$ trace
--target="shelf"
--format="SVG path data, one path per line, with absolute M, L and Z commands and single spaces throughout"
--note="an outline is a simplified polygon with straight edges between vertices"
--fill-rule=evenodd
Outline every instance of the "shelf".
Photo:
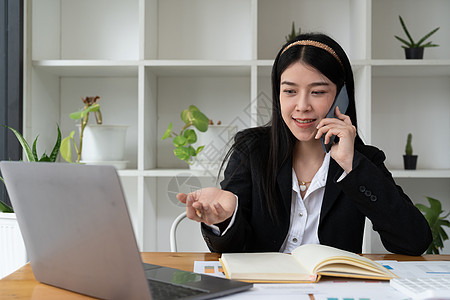
M 270 73 L 273 66 L 274 60 L 257 60 L 255 64 L 263 70 L 265 71 L 263 72 L 269 76 L 270 76 Z M 353 70 L 354 73 L 358 70 L 364 67 L 372 65 L 370 60 L 352 60 L 351 63 Z
M 187 76 L 250 76 L 252 66 L 272 68 L 274 60 L 151 60 L 137 61 L 107 60 L 33 60 L 32 65 L 39 70 L 43 70 L 52 74 L 65 77 L 122 77 L 134 77 L 138 76 L 138 66 L 148 67 L 155 75 L 164 77 Z M 374 65 L 379 66 L 397 66 L 412 65 L 399 63 L 400 61 L 379 61 Z M 354 69 L 371 64 L 369 60 L 356 60 L 351 62 Z M 430 63 L 425 65 L 429 66 L 450 66 L 450 61 Z M 423 66 L 425 64 L 411 64 Z
M 201 170 L 179 169 L 152 169 L 154 170 L 149 170 L 143 171 L 143 176 L 148 177 L 188 177 L 192 176 L 199 177 L 204 177 L 208 178 L 217 176 L 218 170 L 205 170 L 207 171 Z
M 402 59 L 396 60 L 372 60 L 371 64 L 373 67 L 373 76 L 378 77 L 386 76 L 395 77 L 420 77 L 443 76 L 450 76 L 450 60 L 410 60 Z
M 266 66 L 271 67 L 273 66 L 274 60 L 272 59 L 273 60 L 268 59 L 264 60 L 265 59 L 261 60 L 262 59 L 258 60 L 257 61 L 257 65 L 262 67 Z
M 36 60 L 31 63 L 36 69 L 45 71 L 58 76 L 67 77 L 137 77 L 139 62 L 137 61 L 127 61 L 105 60 Z
M 141 171 L 137 170 L 127 169 L 125 170 L 118 170 L 119 175 L 125 177 L 135 177 L 139 176 L 150 177 L 168 177 L 185 176 L 208 177 L 216 177 L 219 170 L 209 170 L 205 171 L 201 170 L 181 169 L 154 169 Z M 390 171 L 394 178 L 450 178 L 450 169 L 440 169 L 436 170 L 428 169 L 406 170 L 394 169 Z
M 118 170 L 118 173 L 120 177 L 136 177 L 140 176 L 142 172 L 135 169 L 125 169 L 121 170 Z
M 421 59 L 416 60 L 414 59 L 372 59 L 374 60 L 370 60 L 366 61 L 368 62 L 375 66 L 450 66 L 450 60 L 448 59 L 443 60 Z
M 415 170 L 390 170 L 394 178 L 450 178 L 450 169 L 440 169 L 436 170 L 424 169 L 419 169 Z
M 138 76 L 138 67 L 141 66 L 149 67 L 155 75 L 167 77 L 174 76 L 250 76 L 251 67 L 255 61 L 247 60 L 157 60 L 133 61 L 98 60 L 36 60 L 31 63 L 36 68 L 55 75 L 66 77 L 84 77 L 88 76 L 101 77 L 118 77 L 122 76 L 127 77 L 133 76 L 134 77 Z
M 127 169 L 118 171 L 128 198 L 140 250 L 165 251 L 167 222 L 176 217 L 175 203 L 168 195 L 167 185 L 175 178 L 189 179 L 197 177 L 203 186 L 215 184 L 218 170 L 210 171 L 191 170 L 173 156 L 173 144 L 169 141 L 161 141 L 161 136 L 171 120 L 176 128 L 181 128 L 180 111 L 190 105 L 196 105 L 211 119 L 238 126 L 239 130 L 269 122 L 272 114 L 271 72 L 275 58 L 291 29 L 292 22 L 304 32 L 323 32 L 337 41 L 349 56 L 354 73 L 359 130 L 365 141 L 383 150 L 386 155 L 386 162 L 410 198 L 421 198 L 425 191 L 439 199 L 446 195 L 450 176 L 449 139 L 449 118 L 450 39 L 445 33 L 450 31 L 449 12 L 450 0 L 334 0 L 284 0 L 280 2 L 269 0 L 232 0 L 226 1 L 194 0 L 99 0 L 95 1 L 27 0 L 25 13 L 24 134 L 28 140 L 39 134 L 38 152 L 42 153 L 54 144 L 54 132 L 47 129 L 59 122 L 64 137 L 75 127 L 68 114 L 81 108 L 80 96 L 101 95 L 104 122 L 128 124 L 126 153 Z M 410 25 L 413 35 L 440 26 L 433 40 L 441 46 L 425 50 L 425 60 L 406 60 L 401 46 L 394 36 L 403 34 L 397 17 L 400 13 L 408 24 L 419 11 L 422 17 Z M 402 171 L 403 138 L 412 131 L 414 151 L 420 155 L 417 171 Z M 417 179 L 422 179 L 426 184 L 417 189 Z M 321 12 L 320 18 L 312 12 Z
M 213 177 L 217 177 L 218 170 L 202 170 L 180 169 L 154 169 L 139 171 L 141 170 L 124 169 L 126 170 L 118 170 L 118 174 L 122 177 L 135 177 L 139 176 L 148 177 L 189 177 L 191 176 L 208 178 Z
M 254 62 L 250 60 L 144 60 L 143 65 L 147 67 L 156 75 L 162 77 L 174 77 L 181 76 L 198 77 L 205 76 L 203 77 L 216 76 L 250 76 L 251 71 L 251 67 Z

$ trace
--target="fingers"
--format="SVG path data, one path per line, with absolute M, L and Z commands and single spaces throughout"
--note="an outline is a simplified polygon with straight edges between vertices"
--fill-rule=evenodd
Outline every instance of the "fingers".
M 315 138 L 318 139 L 323 136 L 325 145 L 329 143 L 333 135 L 339 137 L 339 143 L 333 145 L 330 152 L 333 159 L 348 173 L 352 170 L 352 165 L 354 150 L 354 143 L 356 136 L 356 128 L 352 123 L 350 117 L 342 113 L 337 106 L 335 113 L 337 118 L 325 118 L 320 121 L 317 127 L 317 133 Z
M 337 135 L 348 127 L 349 128 L 353 127 L 350 117 L 340 112 L 339 107 L 336 107 L 335 112 L 337 118 L 325 118 L 320 121 L 317 127 L 318 130 L 315 137 L 318 140 L 323 134 L 325 139 L 325 143 L 328 143 L 332 135 Z
M 196 200 L 197 195 L 192 193 L 188 195 L 184 193 L 180 193 L 176 195 L 177 198 L 180 202 L 185 203 L 187 208 L 189 207 L 191 211 L 190 213 L 187 209 L 187 214 L 188 218 L 191 214 L 192 216 L 192 208 L 195 213 L 200 219 L 202 218 L 202 214 L 200 210 L 195 208 L 193 205 L 193 204 Z
M 318 139 L 323 136 L 324 137 L 324 141 L 326 144 L 329 143 L 330 139 L 333 135 L 337 136 L 341 139 L 347 137 L 354 139 L 356 135 L 356 127 L 352 125 L 350 125 L 339 123 L 336 124 L 332 123 L 334 124 L 329 124 L 319 128 L 316 134 L 315 138 Z
M 216 188 L 208 187 L 210 188 L 204 188 L 190 193 L 186 195 L 181 193 L 177 195 L 177 199 L 186 205 L 186 213 L 188 218 L 192 220 L 205 223 L 209 225 L 219 223 L 229 218 L 234 213 L 237 203 L 237 198 L 233 193 Z
M 203 216 L 202 217 L 203 222 L 209 225 L 219 223 L 228 218 L 228 217 L 226 212 L 220 203 L 216 202 L 210 207 L 205 211 L 205 215 Z
M 329 143 L 329 139 L 330 139 L 332 135 L 337 135 L 346 127 L 339 123 L 328 123 L 330 124 L 323 125 L 320 128 L 318 125 L 318 129 L 316 134 L 315 139 L 318 139 L 323 136 L 324 140 L 325 143 Z
M 222 206 L 217 202 L 212 205 L 203 205 L 202 203 L 191 200 L 188 200 L 187 204 L 187 215 L 189 219 L 205 223 L 209 225 L 219 223 L 226 219 L 226 213 Z
M 325 118 L 320 121 L 317 127 L 318 128 L 324 126 L 328 124 L 334 123 L 338 123 L 342 121 L 347 124 L 350 125 L 352 124 L 351 120 L 349 116 L 342 113 L 339 109 L 339 107 L 336 107 L 335 109 L 335 113 L 336 117 L 334 118 Z
M 200 222 L 202 222 L 203 212 L 203 208 L 200 203 L 195 201 L 194 197 L 190 194 L 186 196 L 186 209 L 187 217 L 192 220 Z
M 330 139 L 334 134 L 333 134 L 330 126 L 325 126 L 321 128 L 320 128 L 317 133 L 315 137 L 317 139 L 323 137 L 325 145 L 326 143 L 327 145 L 330 141 Z
M 202 217 L 202 215 L 200 211 L 194 208 L 192 204 L 194 203 L 194 198 L 191 194 L 190 198 L 187 194 L 183 193 L 180 193 L 176 195 L 176 196 L 179 201 L 185 204 L 186 204 L 187 210 L 187 217 L 192 219 L 193 218 L 193 214 L 192 211 L 194 211 L 197 216 L 201 219 Z M 189 197 L 189 201 L 188 199 Z
M 226 211 L 219 202 L 209 203 L 203 203 L 199 201 L 195 201 L 193 197 L 188 196 L 186 203 L 187 217 L 192 220 L 205 223 L 209 225 L 216 224 L 221 222 L 229 217 Z
M 186 203 L 187 199 L 190 198 L 194 199 L 196 202 L 199 198 L 201 193 L 201 190 L 197 190 L 188 194 L 182 193 L 178 193 L 176 196 L 176 197 L 180 202 L 185 203 Z
M 187 217 L 192 220 L 199 222 L 203 222 L 207 223 L 205 221 L 207 218 L 210 219 L 208 216 L 210 212 L 209 206 L 203 206 L 200 202 L 196 201 L 192 198 L 188 198 L 186 204 Z
M 176 197 L 180 202 L 185 203 L 186 203 L 187 195 L 188 194 L 182 193 L 178 193 L 176 196 Z
M 335 113 L 338 119 L 342 120 L 343 121 L 347 124 L 352 125 L 352 124 L 351 120 L 349 116 L 342 113 L 341 112 L 339 108 L 340 107 L 336 107 Z

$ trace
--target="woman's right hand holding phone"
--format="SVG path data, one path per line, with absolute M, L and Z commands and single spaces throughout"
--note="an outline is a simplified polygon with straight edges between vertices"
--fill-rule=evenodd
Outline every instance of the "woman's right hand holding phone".
M 187 217 L 192 220 L 205 223 L 209 225 L 220 223 L 230 218 L 234 213 L 237 203 L 236 197 L 233 193 L 214 187 L 208 187 L 192 192 L 188 194 L 182 193 L 177 194 L 177 199 L 181 202 L 186 204 Z

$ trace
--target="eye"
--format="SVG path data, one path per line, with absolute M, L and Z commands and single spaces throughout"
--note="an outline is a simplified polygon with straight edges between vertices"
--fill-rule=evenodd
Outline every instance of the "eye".
M 311 92 L 311 94 L 316 95 L 322 95 L 326 93 L 326 91 L 324 90 L 315 90 Z
M 296 94 L 296 90 L 292 89 L 283 89 L 283 93 L 288 95 L 292 95 Z

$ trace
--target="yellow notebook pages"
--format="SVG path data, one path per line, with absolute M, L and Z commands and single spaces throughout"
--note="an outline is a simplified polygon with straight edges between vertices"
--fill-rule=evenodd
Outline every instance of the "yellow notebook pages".
M 328 246 L 315 244 L 309 244 L 298 247 L 290 254 L 273 252 L 257 253 L 224 253 L 220 260 L 224 269 L 227 278 L 255 282 L 317 282 L 321 275 L 359 278 L 383 280 L 388 280 L 396 276 L 384 267 L 370 259 L 360 256 L 354 253 Z

